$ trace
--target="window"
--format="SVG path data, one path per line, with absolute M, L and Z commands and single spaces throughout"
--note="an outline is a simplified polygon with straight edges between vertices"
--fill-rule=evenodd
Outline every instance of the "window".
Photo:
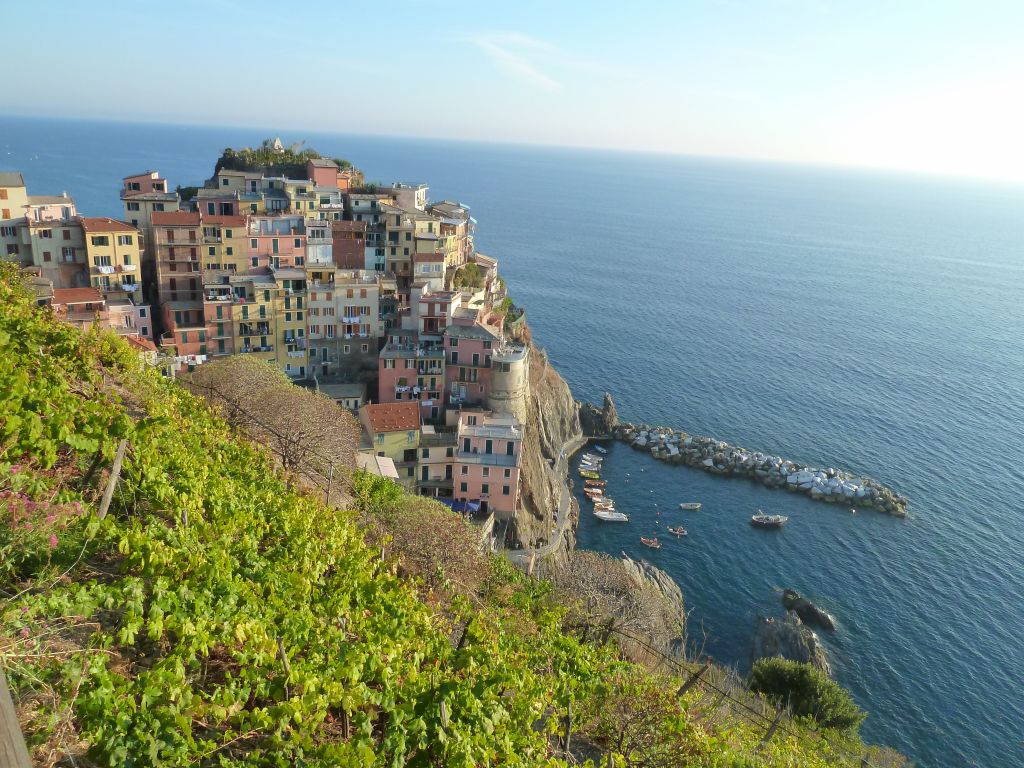
M 62 230 L 63 240 L 70 240 L 71 238 L 71 231 L 67 229 L 63 229 L 65 230 Z
M 228 239 L 232 238 L 232 230 L 230 229 L 225 229 L 223 232 L 224 237 Z
M 450 343 L 450 347 L 454 348 L 459 346 L 458 345 L 459 339 L 454 337 L 450 337 L 449 339 Z
M 41 238 L 48 239 L 52 239 L 52 230 L 47 229 L 45 230 L 41 230 L 39 234 Z
M 8 193 L 7 189 L 1 188 L 0 189 L 0 200 L 7 200 L 8 198 Z
M 215 215 L 216 209 L 215 203 L 211 202 L 207 204 L 207 213 L 210 215 Z
M 15 236 L 16 232 L 16 228 L 13 226 L 4 226 L 0 228 L 0 236 Z
M 395 359 L 384 359 L 384 369 L 395 369 Z
M 254 238 L 250 240 L 250 246 L 253 250 L 258 248 L 258 240 Z
M 468 484 L 464 482 L 463 482 L 461 483 L 460 484 L 460 490 L 463 494 L 464 493 L 468 492 Z
M 493 450 L 493 441 L 489 439 L 485 441 L 485 454 L 492 454 Z
M 62 247 L 61 251 L 61 255 L 62 261 L 67 262 L 74 262 L 76 257 L 75 251 L 75 247 Z
M 482 471 L 482 475 L 485 479 L 489 477 L 489 467 L 483 467 Z
M 153 208 L 154 211 L 158 212 L 162 212 L 166 209 L 163 203 L 154 203 Z
M 49 251 L 44 251 L 43 254 L 43 258 L 44 262 L 50 262 L 51 260 L 51 252 Z
M 421 457 L 425 459 L 429 459 L 429 450 L 428 448 L 424 448 L 422 449 L 421 450 Z
M 258 258 L 254 256 L 254 257 L 251 258 L 251 266 L 253 267 L 257 267 L 258 265 Z
M 208 255 L 211 256 L 215 256 L 216 252 L 216 250 L 214 246 L 210 246 L 209 248 L 208 246 Z
M 506 453 L 509 457 L 514 455 L 514 441 L 507 441 Z
M 92 246 L 109 246 L 109 237 L 105 236 L 92 236 L 90 239 Z
M 222 181 L 222 186 L 227 187 L 229 184 L 229 179 L 227 178 L 223 178 Z
M 140 206 L 138 202 L 128 202 L 126 205 L 127 210 L 132 211 L 140 211 Z
M 481 487 L 481 495 L 488 495 L 489 493 L 489 484 L 487 483 L 483 483 Z
M 147 314 L 146 308 L 143 307 L 139 309 L 139 316 L 140 318 L 144 318 L 148 315 Z
M 198 339 L 201 343 L 206 341 L 206 334 L 205 330 L 202 330 L 198 331 Z
M 385 439 L 385 435 L 382 433 L 377 435 L 377 441 L 378 445 L 382 445 L 383 444 Z
M 233 255 L 233 247 L 229 246 L 225 248 L 225 252 L 228 257 L 229 256 Z
M 361 347 L 361 351 L 364 353 L 368 352 L 368 345 L 366 344 L 362 344 Z
M 509 485 L 503 485 L 502 488 L 502 494 L 506 496 L 510 495 L 510 491 L 511 489 Z
M 188 342 L 188 336 L 187 332 L 183 332 L 181 335 L 181 342 L 184 344 Z
M 407 442 L 414 442 L 416 438 L 416 432 L 414 431 L 408 431 L 407 434 Z
M 451 363 L 453 364 L 457 364 L 458 362 L 458 352 L 452 352 L 451 355 Z
M 301 248 L 301 239 L 299 238 L 294 238 L 294 248 Z
M 7 255 L 17 255 L 19 252 L 19 248 L 17 244 L 8 244 L 6 249 Z
M 345 354 L 349 354 L 351 350 L 351 349 L 350 345 L 343 345 L 343 353 Z M 333 328 L 329 326 L 330 330 L 331 329 Z M 333 335 L 331 334 L 329 333 L 329 335 Z
M 129 235 L 117 235 L 117 244 L 122 246 L 125 245 L 133 245 L 133 236 Z
M 125 254 L 123 257 L 123 261 L 125 265 L 131 265 L 132 263 L 130 254 Z
M 504 477 L 507 479 L 511 477 L 511 469 L 509 468 L 505 468 L 504 471 Z
M 12 218 L 10 209 L 4 208 L 0 210 L 0 218 L 7 219 Z

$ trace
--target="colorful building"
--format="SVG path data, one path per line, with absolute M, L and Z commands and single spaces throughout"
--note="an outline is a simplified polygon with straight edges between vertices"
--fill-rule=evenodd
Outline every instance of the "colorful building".
M 414 403 L 365 404 L 359 411 L 359 417 L 367 436 L 369 450 L 377 455 L 393 459 L 399 474 L 400 482 L 411 489 L 415 486 L 420 439 L 420 424 L 419 407 Z
M 463 502 L 478 502 L 482 512 L 492 512 L 500 520 L 511 519 L 519 503 L 520 473 L 523 433 L 519 420 L 512 415 L 497 415 L 481 410 L 463 410 L 458 413 L 457 449 L 454 459 L 454 498 Z

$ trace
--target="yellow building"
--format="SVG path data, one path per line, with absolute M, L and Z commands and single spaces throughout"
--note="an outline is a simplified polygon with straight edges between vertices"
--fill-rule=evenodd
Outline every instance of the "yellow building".
M 364 405 L 359 411 L 359 416 L 369 443 L 367 449 L 378 456 L 390 458 L 394 462 L 399 475 L 399 482 L 412 489 L 416 483 L 416 471 L 421 432 L 419 406 L 413 402 Z
M 18 229 L 25 221 L 28 199 L 27 190 L 22 175 L 17 172 L 0 172 L 0 260 L 26 264 L 31 263 L 31 255 L 21 240 Z
M 130 224 L 108 218 L 80 217 L 89 271 L 90 286 L 100 289 L 108 299 L 125 298 L 141 299 L 139 231 Z
M 277 359 L 279 367 L 291 378 L 305 378 L 308 373 L 308 354 L 306 334 L 308 308 L 305 270 L 296 268 L 271 269 L 275 285 L 275 312 L 277 319 L 276 333 Z

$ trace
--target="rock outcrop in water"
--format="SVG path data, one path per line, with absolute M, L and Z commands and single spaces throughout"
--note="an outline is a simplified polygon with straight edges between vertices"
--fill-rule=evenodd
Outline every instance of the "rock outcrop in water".
M 835 621 L 832 616 L 796 591 L 791 589 L 785 589 L 782 596 L 783 607 L 788 611 L 794 611 L 805 624 L 818 626 L 829 631 L 835 631 L 836 627 Z
M 785 617 L 781 619 L 763 617 L 758 619 L 758 629 L 754 639 L 752 655 L 752 662 L 766 658 L 780 657 L 790 660 L 810 664 L 829 675 L 831 670 L 826 652 L 816 634 L 803 623 L 795 611 L 787 611 Z
M 693 435 L 665 427 L 652 427 L 623 423 L 614 428 L 614 436 L 639 450 L 648 450 L 654 458 L 670 463 L 683 464 L 714 474 L 747 478 L 757 481 L 770 488 L 780 488 L 809 495 L 812 499 L 854 507 L 872 507 L 892 515 L 902 517 L 906 516 L 907 498 L 876 481 L 834 468 L 820 468 L 804 465 L 782 458 L 728 444 L 710 437 Z
M 619 424 L 617 411 L 610 393 L 605 392 L 602 408 L 590 403 L 579 403 L 579 419 L 583 434 L 589 437 L 611 437 L 615 428 Z

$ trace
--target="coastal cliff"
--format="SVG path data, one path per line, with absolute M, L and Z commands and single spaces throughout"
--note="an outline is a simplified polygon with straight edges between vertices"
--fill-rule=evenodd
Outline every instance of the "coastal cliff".
M 526 547 L 551 540 L 552 530 L 558 528 L 557 512 L 566 494 L 567 480 L 564 464 L 558 464 L 563 451 L 572 452 L 583 442 L 577 406 L 568 385 L 549 361 L 543 349 L 531 344 L 522 466 L 522 503 L 514 519 L 510 537 L 512 546 L 519 544 Z M 572 523 L 561 527 L 566 538 L 565 547 L 556 547 L 556 552 L 573 548 L 575 541 L 575 523 L 578 518 L 578 510 L 570 496 Z

